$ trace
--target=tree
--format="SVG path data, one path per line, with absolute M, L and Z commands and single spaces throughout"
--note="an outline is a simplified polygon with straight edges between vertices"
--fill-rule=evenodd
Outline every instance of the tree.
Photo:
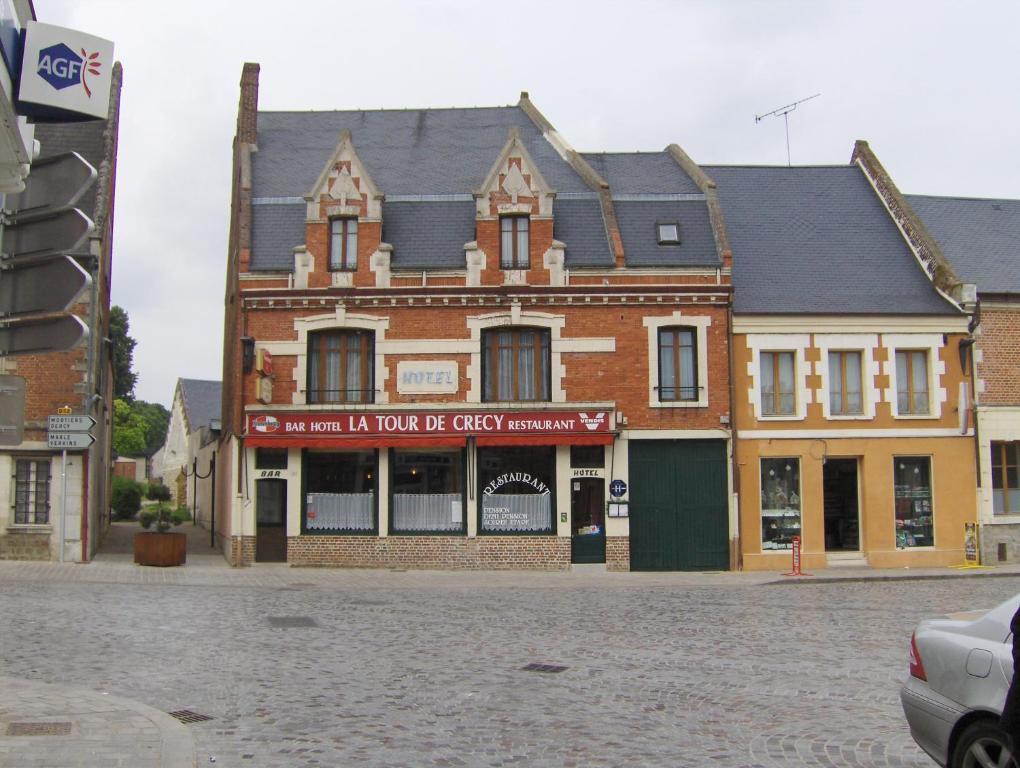
M 114 398 L 129 401 L 133 400 L 134 388 L 138 377 L 133 371 L 133 352 L 137 342 L 129 334 L 129 321 L 126 311 L 115 305 L 110 309 L 110 322 L 109 337 L 112 343 L 112 353 Z
M 136 412 L 131 403 L 123 399 L 116 399 L 114 403 L 113 426 L 113 447 L 117 454 L 123 456 L 137 456 L 145 453 L 147 424 L 140 414 Z
M 170 410 L 158 403 L 150 403 L 146 401 L 137 400 L 132 403 L 133 411 L 140 416 L 145 424 L 145 454 L 150 455 L 159 449 L 164 443 L 170 419 Z

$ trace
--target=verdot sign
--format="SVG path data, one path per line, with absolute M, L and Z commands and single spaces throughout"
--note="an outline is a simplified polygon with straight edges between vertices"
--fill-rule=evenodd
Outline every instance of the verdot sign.
M 18 95 L 18 113 L 44 120 L 80 120 L 107 117 L 113 62 L 113 42 L 74 30 L 32 21 L 27 21 Z

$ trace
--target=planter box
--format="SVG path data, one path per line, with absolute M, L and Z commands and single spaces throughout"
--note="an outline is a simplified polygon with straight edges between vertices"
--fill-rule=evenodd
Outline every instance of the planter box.
M 186 546 L 187 538 L 185 533 L 166 532 L 162 533 L 152 532 L 142 532 L 136 534 L 134 538 L 134 562 L 141 565 L 162 567 L 177 566 L 184 564 L 186 560 Z

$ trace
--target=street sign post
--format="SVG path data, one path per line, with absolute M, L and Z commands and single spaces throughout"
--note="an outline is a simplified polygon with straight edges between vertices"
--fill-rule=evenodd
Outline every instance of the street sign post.
M 58 414 L 49 416 L 47 423 L 47 444 L 50 449 L 58 449 L 62 451 L 62 489 L 60 519 L 60 562 L 64 562 L 65 529 L 67 498 L 67 450 L 85 450 L 94 442 L 94 437 L 87 431 L 97 423 L 92 417 L 85 415 L 76 415 L 69 413 L 71 407 L 63 406 Z
M 62 415 L 49 415 L 47 429 L 52 432 L 87 432 L 97 423 L 93 417 L 85 415 Z
M 94 438 L 90 433 L 84 432 L 50 432 L 47 436 L 47 444 L 49 449 L 72 450 L 82 450 L 87 448 L 94 442 Z

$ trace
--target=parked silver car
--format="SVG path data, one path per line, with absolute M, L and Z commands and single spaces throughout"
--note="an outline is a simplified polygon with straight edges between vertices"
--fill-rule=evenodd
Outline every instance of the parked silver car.
M 911 639 L 909 674 L 901 689 L 901 701 L 913 738 L 939 765 L 951 768 L 1019 768 L 1020 762 L 1010 751 L 1007 738 L 997 724 L 1013 674 L 1011 620 L 1020 602 L 1018 595 L 993 609 L 924 620 L 918 625 Z

